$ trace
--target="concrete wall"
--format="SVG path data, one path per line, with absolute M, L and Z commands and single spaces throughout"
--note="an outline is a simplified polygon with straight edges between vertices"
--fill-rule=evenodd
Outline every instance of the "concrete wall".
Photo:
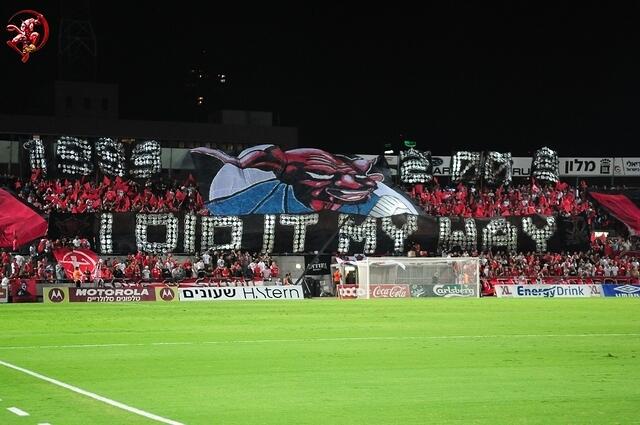
M 283 278 L 286 273 L 290 272 L 292 276 L 294 282 L 301 276 L 304 271 L 305 267 L 305 260 L 304 256 L 290 255 L 292 256 L 271 256 L 277 263 L 280 270 L 280 274 Z
M 71 116 L 80 117 L 97 117 L 114 120 L 118 118 L 119 110 L 118 104 L 119 100 L 118 91 L 118 85 L 114 84 L 104 84 L 83 82 L 61 81 L 56 81 L 54 85 L 54 107 L 55 115 L 59 117 L 67 117 Z
M 6 164 L 8 163 L 17 164 L 19 163 L 20 143 L 15 141 L 0 140 L 0 163 Z
M 234 110 L 221 110 L 221 123 L 227 125 L 243 125 L 260 126 L 271 127 L 273 124 L 273 112 L 256 111 Z
M 151 139 L 169 142 L 182 142 L 194 144 L 214 143 L 218 145 L 225 144 L 233 145 L 242 144 L 247 145 L 276 144 L 286 149 L 295 148 L 298 144 L 298 133 L 297 128 L 289 127 L 238 125 L 227 125 L 203 123 L 126 120 L 117 120 L 93 118 L 15 115 L 0 115 L 0 133 L 28 139 L 33 134 L 57 137 L 64 135 L 93 138 L 102 137 L 142 139 Z

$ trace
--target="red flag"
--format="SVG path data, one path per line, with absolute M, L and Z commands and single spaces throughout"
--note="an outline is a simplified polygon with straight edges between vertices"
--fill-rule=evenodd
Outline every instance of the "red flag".
M 540 189 L 535 183 L 536 182 L 532 183 L 531 189 L 533 193 L 537 193 L 541 190 Z
M 69 196 L 69 200 L 73 201 L 74 202 L 78 200 L 78 196 L 79 192 L 78 188 L 75 188 L 71 195 Z
M 31 177 L 31 181 L 33 182 L 39 179 L 42 172 L 42 169 L 38 168 L 32 171 Z
M 106 176 L 104 176 L 102 182 L 104 186 L 110 186 L 111 184 L 111 180 Z
M 128 183 L 121 178 L 120 176 L 116 176 L 114 187 L 115 190 L 122 190 L 125 192 L 129 191 L 128 190 Z
M 76 213 L 84 213 L 87 207 L 85 203 L 80 203 L 75 207 L 75 211 L 72 212 Z
M 0 248 L 12 248 L 15 236 L 17 248 L 35 239 L 46 235 L 48 225 L 47 221 L 43 218 L 31 208 L 17 199 L 8 192 L 4 190 L 0 189 Z
M 97 254 L 89 249 L 85 249 L 77 248 L 73 249 L 65 248 L 56 248 L 53 252 L 57 262 L 63 267 L 68 278 L 73 280 L 73 272 L 76 266 L 78 267 L 83 274 L 88 270 L 93 277 L 98 262 L 98 258 Z

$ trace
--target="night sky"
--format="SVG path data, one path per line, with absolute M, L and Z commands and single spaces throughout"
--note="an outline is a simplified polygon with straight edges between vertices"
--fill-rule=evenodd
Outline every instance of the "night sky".
M 200 120 L 217 108 L 273 111 L 278 124 L 299 127 L 300 145 L 322 147 L 339 152 L 380 153 L 385 143 L 414 139 L 420 148 L 442 155 L 460 149 L 509 151 L 525 156 L 544 144 L 559 150 L 561 156 L 617 155 L 640 156 L 638 118 L 640 95 L 640 16 L 638 4 L 612 6 L 610 2 L 544 7 L 535 1 L 489 6 L 484 2 L 455 2 L 418 9 L 319 7 L 275 8 L 245 4 L 241 7 L 202 9 L 201 2 L 95 2 L 91 2 L 91 17 L 98 44 L 97 81 L 120 83 L 120 118 L 162 120 Z M 50 43 L 24 66 L 6 46 L 1 49 L 3 113 L 47 113 L 52 107 L 50 84 L 58 77 L 58 32 L 62 6 L 57 2 L 3 1 L 1 8 L 5 21 L 18 9 L 37 8 L 48 17 L 53 29 Z M 199 88 L 189 87 L 189 69 L 203 69 L 209 77 Z M 195 107 L 196 91 L 205 95 L 205 106 Z M 217 74 L 226 74 L 226 84 L 217 83 Z

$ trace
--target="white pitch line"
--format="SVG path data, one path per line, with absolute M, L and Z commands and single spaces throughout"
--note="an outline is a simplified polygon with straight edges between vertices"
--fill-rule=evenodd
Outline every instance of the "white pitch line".
M 37 425 L 52 425 L 49 423 L 40 423 Z
M 0 350 L 37 349 L 70 348 L 97 348 L 120 347 L 143 346 L 201 345 L 204 344 L 237 344 L 286 343 L 340 341 L 373 341 L 396 340 L 434 340 L 449 339 L 453 340 L 464 339 L 519 338 L 575 338 L 598 337 L 631 337 L 640 336 L 640 333 L 594 333 L 590 334 L 512 334 L 490 335 L 453 335 L 431 336 L 418 336 L 342 337 L 318 338 L 282 339 L 229 340 L 191 342 L 187 341 L 183 342 L 165 342 L 129 343 L 85 344 L 53 345 L 13 346 L 0 346 Z
M 51 345 L 29 346 L 12 346 L 0 347 L 0 349 L 8 349 L 31 348 L 40 348 L 44 349 L 55 348 L 83 348 L 106 347 L 118 347 L 141 346 L 147 346 L 153 344 L 145 343 L 110 343 L 106 344 L 80 344 L 58 345 Z
M 0 360 L 0 365 L 16 370 L 39 379 L 53 384 L 77 393 L 118 408 L 159 422 L 171 425 L 184 425 L 184 424 L 173 420 L 162 417 L 122 403 L 79 388 L 63 382 L 15 365 Z M 20 410 L 16 408 L 11 408 L 8 410 L 15 409 Z
M 29 413 L 22 410 L 16 407 L 8 407 L 7 410 L 19 416 L 29 416 Z

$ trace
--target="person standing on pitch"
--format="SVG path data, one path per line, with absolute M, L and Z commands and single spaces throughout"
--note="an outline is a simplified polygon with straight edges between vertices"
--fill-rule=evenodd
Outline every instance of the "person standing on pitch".
M 339 284 L 340 285 L 341 284 L 342 276 L 339 268 L 336 268 L 333 274 L 333 277 L 334 289 L 337 294 L 337 290 Z
M 80 288 L 81 286 L 82 281 L 83 277 L 83 273 L 80 270 L 78 266 L 76 266 L 73 272 L 73 278 L 76 288 Z

